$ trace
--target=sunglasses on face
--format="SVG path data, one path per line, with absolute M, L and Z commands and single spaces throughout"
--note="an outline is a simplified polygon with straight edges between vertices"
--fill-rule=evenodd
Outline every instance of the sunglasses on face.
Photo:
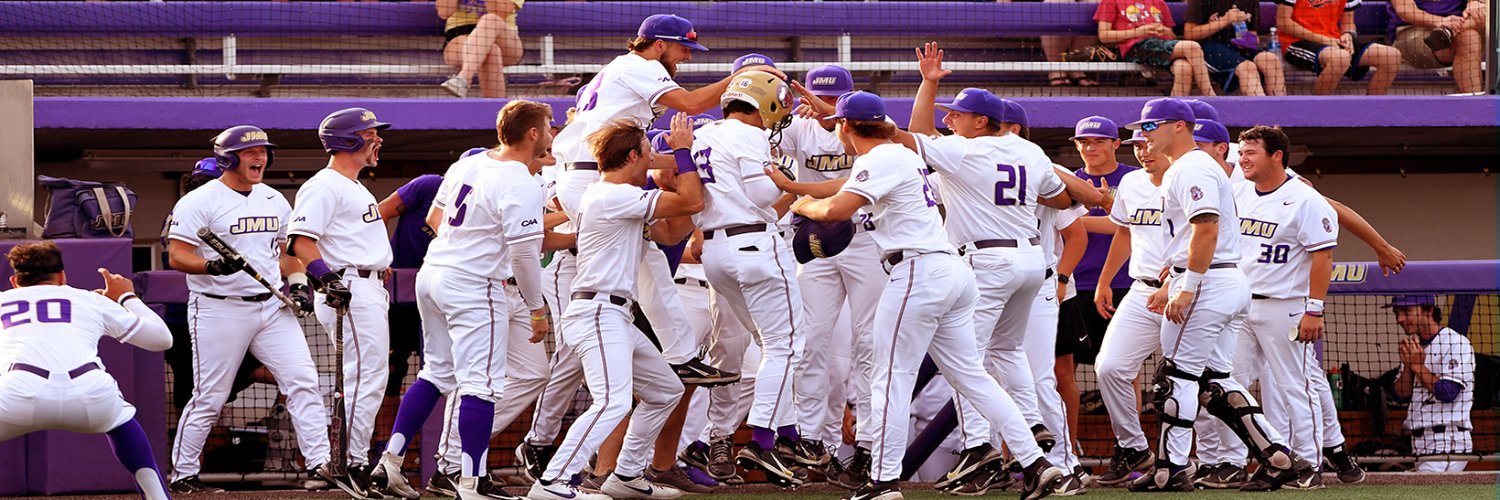
M 1144 132 L 1152 132 L 1156 130 L 1165 124 L 1172 122 L 1172 120 L 1160 120 L 1150 122 L 1142 123 L 1140 128 Z

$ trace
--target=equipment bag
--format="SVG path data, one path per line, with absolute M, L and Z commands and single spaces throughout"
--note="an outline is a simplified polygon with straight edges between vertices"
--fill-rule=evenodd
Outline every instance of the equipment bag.
M 125 184 L 116 182 L 97 182 L 38 176 L 39 183 L 51 190 L 46 210 L 47 217 L 42 234 L 42 238 L 133 238 L 133 231 L 129 221 L 137 206 L 137 197 Z

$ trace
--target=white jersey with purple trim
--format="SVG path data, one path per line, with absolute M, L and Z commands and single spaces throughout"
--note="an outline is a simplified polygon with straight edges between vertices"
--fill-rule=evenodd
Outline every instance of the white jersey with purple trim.
M 513 277 L 509 246 L 542 238 L 542 189 L 535 181 L 524 164 L 513 161 L 500 161 L 483 154 L 459 160 L 447 171 L 434 204 L 444 209 L 437 238 L 432 241 L 424 261 L 425 265 L 449 267 L 479 276 L 500 280 Z
M 1167 238 L 1162 221 L 1161 198 L 1159 187 L 1151 182 L 1150 174 L 1141 169 L 1127 174 L 1121 178 L 1109 216 L 1110 220 L 1115 224 L 1129 229 L 1131 237 L 1129 276 L 1138 280 L 1158 280 L 1160 272 L 1166 261 L 1165 252 Z
M 349 268 L 368 270 L 383 270 L 390 266 L 393 256 L 385 225 L 379 213 L 377 200 L 364 185 L 330 168 L 325 168 L 314 175 L 298 189 L 288 234 L 305 236 L 315 239 L 323 260 L 334 270 Z
M 8 366 L 13 363 L 25 363 L 56 373 L 65 373 L 86 363 L 98 360 L 97 346 L 101 336 L 108 336 L 122 343 L 128 342 L 143 326 L 142 318 L 102 295 L 67 286 L 51 285 L 35 285 L 0 292 L 0 366 Z
M 801 182 L 821 182 L 830 180 L 847 178 L 850 174 L 856 156 L 846 154 L 842 143 L 835 132 L 824 128 L 817 120 L 798 117 L 794 117 L 790 125 L 781 132 L 781 140 L 778 146 L 779 153 L 792 158 L 797 161 L 796 179 Z
M 574 120 L 555 137 L 554 151 L 561 165 L 570 163 L 595 161 L 588 149 L 585 139 L 608 123 L 621 119 L 627 119 L 644 128 L 649 128 L 659 112 L 656 108 L 657 100 L 666 93 L 681 88 L 659 61 L 646 59 L 632 52 L 617 57 L 602 69 L 579 91 Z
M 852 178 L 839 191 L 861 195 L 872 204 L 874 214 L 881 222 L 871 234 L 883 256 L 908 250 L 920 253 L 943 252 L 958 253 L 942 229 L 942 220 L 931 197 L 925 174 L 926 168 L 921 158 L 908 149 L 896 144 L 882 144 L 855 159 Z
M 1249 279 L 1252 293 L 1276 299 L 1306 298 L 1309 293 L 1309 278 L 1312 260 L 1308 253 L 1336 247 L 1339 231 L 1336 213 L 1324 197 L 1311 187 L 1289 176 L 1280 187 L 1268 193 L 1260 193 L 1252 182 L 1243 182 L 1234 187 L 1239 214 L 1244 254 L 1239 264 Z
M 1166 226 L 1168 239 L 1165 254 L 1167 264 L 1176 267 L 1187 267 L 1189 241 L 1192 233 L 1190 221 L 1193 217 L 1204 214 L 1219 215 L 1217 241 L 1211 264 L 1238 263 L 1241 256 L 1239 237 L 1239 219 L 1234 204 L 1234 195 L 1230 181 L 1219 164 L 1205 152 L 1194 149 L 1176 160 L 1164 175 L 1160 188 L 1163 209 L 1162 221 Z
M 1041 230 L 1040 241 L 1048 268 L 1055 268 L 1059 264 L 1063 249 L 1064 242 L 1061 232 L 1088 213 L 1088 209 L 1081 205 L 1075 205 L 1067 209 L 1059 209 L 1038 205 L 1037 213 Z
M 169 239 L 182 241 L 195 247 L 193 254 L 209 260 L 218 259 L 220 255 L 203 242 L 196 233 L 202 228 L 209 228 L 244 257 L 273 287 L 281 288 L 280 258 L 282 245 L 287 241 L 287 227 L 285 223 L 292 213 L 291 206 L 279 191 L 263 184 L 255 184 L 248 193 L 239 193 L 216 179 L 182 197 L 173 208 L 168 234 Z M 227 296 L 251 296 L 266 293 L 266 288 L 243 272 L 225 276 L 213 276 L 205 274 L 190 274 L 185 278 L 190 291 Z M 390 250 L 388 241 L 385 247 L 388 255 Z
M 577 251 L 577 274 L 573 282 L 573 290 L 599 292 L 634 299 L 637 273 L 631 271 L 639 266 L 649 243 L 646 239 L 647 223 L 651 220 L 662 191 L 658 190 L 645 191 L 637 186 L 604 182 L 598 182 L 588 187 L 581 200 L 578 224 Z
M 772 205 L 782 193 L 764 172 L 771 159 L 770 148 L 763 130 L 735 119 L 724 119 L 704 126 L 696 131 L 692 152 L 705 189 L 705 206 L 702 212 L 694 216 L 695 225 L 706 231 L 737 225 L 762 223 L 774 224 L 778 217 Z
M 959 136 L 929 137 L 918 134 L 916 140 L 919 152 L 928 165 L 940 173 L 947 216 L 945 224 L 952 243 L 959 245 L 983 240 L 1004 239 L 1024 240 L 1039 236 L 1035 206 L 1038 199 L 1056 196 L 1066 188 L 1052 167 L 1053 163 L 1039 146 L 1014 134 L 969 139 Z
M 1438 425 L 1454 425 L 1466 429 L 1473 429 L 1470 415 L 1474 400 L 1476 359 L 1472 345 L 1469 340 L 1450 328 L 1444 327 L 1424 347 L 1424 365 L 1439 381 L 1446 380 L 1462 385 L 1460 393 L 1452 402 L 1445 403 L 1440 400 L 1420 382 L 1413 383 L 1408 414 L 1404 422 L 1404 429 L 1428 428 Z M 1408 369 L 1403 365 L 1402 370 Z

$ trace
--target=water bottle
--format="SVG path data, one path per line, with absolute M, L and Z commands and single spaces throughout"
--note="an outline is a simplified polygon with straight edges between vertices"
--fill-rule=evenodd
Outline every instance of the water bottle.
M 1275 27 L 1271 27 L 1269 30 L 1270 40 L 1267 50 L 1280 56 L 1281 48 L 1281 44 Z
M 1232 25 L 1234 30 L 1236 34 L 1236 36 L 1240 36 L 1248 30 L 1247 23 L 1243 21 L 1232 23 Z
M 1341 371 L 1339 367 L 1334 367 L 1329 369 L 1327 377 L 1330 385 L 1332 398 L 1335 403 L 1335 410 L 1342 410 L 1343 405 Z

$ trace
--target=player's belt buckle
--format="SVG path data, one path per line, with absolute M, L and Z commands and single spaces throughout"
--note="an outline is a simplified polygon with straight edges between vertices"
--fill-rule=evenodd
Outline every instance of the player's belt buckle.
M 1138 279 L 1137 281 L 1142 283 L 1153 288 L 1161 288 L 1162 284 L 1161 280 L 1151 279 Z
M 1421 437 L 1427 434 L 1439 434 L 1452 431 L 1453 432 L 1466 432 L 1471 430 L 1471 429 L 1459 426 L 1438 425 L 1429 427 L 1413 429 L 1410 434 L 1414 437 Z
M 717 234 L 721 234 L 725 237 L 730 237 L 748 233 L 763 232 L 767 230 L 766 224 L 745 224 L 741 225 L 730 226 L 716 230 L 704 231 L 704 240 L 714 239 Z
M 32 365 L 24 363 L 13 363 L 7 371 L 22 371 L 36 375 L 43 378 L 50 378 L 51 372 L 45 369 Z M 87 373 L 100 368 L 96 362 L 88 362 L 68 372 L 69 377 L 75 379 Z
M 272 293 L 267 293 L 248 296 L 227 296 L 205 293 L 201 294 L 206 297 L 219 300 L 230 300 L 248 302 L 264 302 L 268 300 L 272 297 Z
M 675 278 L 674 282 L 678 284 L 691 284 L 703 288 L 708 288 L 710 287 L 709 283 L 705 281 L 692 278 Z
M 1213 263 L 1209 266 L 1209 270 L 1216 269 L 1237 268 L 1237 264 L 1232 262 Z M 1186 272 L 1186 268 L 1182 267 L 1174 267 L 1172 269 L 1172 274 L 1177 275 Z
M 566 165 L 566 170 L 592 170 L 596 171 L 600 169 L 597 162 L 574 162 Z
M 577 300 L 595 300 L 608 299 L 606 301 L 621 307 L 625 307 L 629 305 L 630 299 L 624 297 L 601 293 L 602 292 L 580 291 L 572 294 L 570 299 Z
M 347 268 L 338 272 L 341 277 L 352 271 L 360 278 L 369 278 L 373 277 L 378 280 L 384 281 L 386 277 L 386 270 L 371 270 Z

